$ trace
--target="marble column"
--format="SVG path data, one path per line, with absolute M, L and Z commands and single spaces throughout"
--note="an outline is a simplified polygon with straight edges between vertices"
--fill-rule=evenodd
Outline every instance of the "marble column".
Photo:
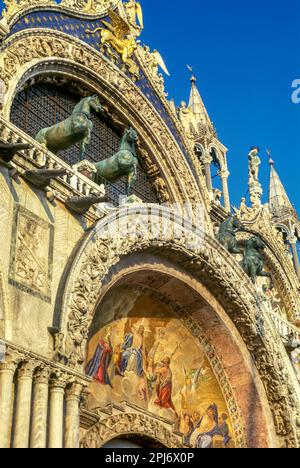
M 34 384 L 32 418 L 31 440 L 30 447 L 34 449 L 46 448 L 47 440 L 47 426 L 48 404 L 49 382 L 49 368 L 41 368 L 34 374 Z
M 80 419 L 80 398 L 83 390 L 83 386 L 79 384 L 74 383 L 67 389 L 66 396 L 66 408 L 65 431 L 65 448 L 79 448 L 79 441 Z
M 7 357 L 5 362 L 0 364 L 0 422 L 1 426 L 0 433 L 0 448 L 10 448 L 11 442 L 11 418 L 14 377 L 17 365 L 15 361 Z
M 297 240 L 296 236 L 290 236 L 288 239 L 289 242 L 291 246 L 293 258 L 294 266 L 298 277 L 300 280 L 300 268 L 299 257 L 297 248 L 297 244 L 298 240 Z
M 212 159 L 211 155 L 207 154 L 203 156 L 202 160 L 204 165 L 206 182 L 207 188 L 210 193 L 214 192 L 213 191 L 212 181 L 211 172 L 211 167 Z
M 23 364 L 22 364 L 18 371 L 17 377 L 18 377 L 17 384 L 16 406 L 14 436 L 13 443 L 13 448 L 21 449 L 22 448 L 28 448 L 29 446 L 30 423 L 31 411 L 32 383 L 32 379 L 33 371 L 36 365 L 34 362 L 28 362 Z
M 66 380 L 63 376 L 59 376 L 51 379 L 50 386 L 50 404 L 49 427 L 49 439 L 48 446 L 52 449 L 56 449 L 63 448 L 63 441 L 64 419 L 64 401 L 66 384 L 67 384 Z
M 230 174 L 228 170 L 226 169 L 219 171 L 219 174 L 221 178 L 222 185 L 222 189 L 224 201 L 224 206 L 226 210 L 226 211 L 230 212 L 231 211 L 230 200 L 228 185 L 228 179 Z

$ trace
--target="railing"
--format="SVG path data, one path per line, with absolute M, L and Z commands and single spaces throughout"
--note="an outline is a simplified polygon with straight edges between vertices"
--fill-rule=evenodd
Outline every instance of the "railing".
M 275 325 L 277 330 L 282 338 L 286 343 L 291 342 L 299 342 L 300 344 L 300 330 L 282 317 L 277 314 L 273 312 L 270 312 L 271 317 Z
M 32 148 L 21 153 L 16 156 L 13 162 L 26 169 L 45 167 L 49 169 L 66 169 L 66 175 L 56 178 L 62 181 L 69 189 L 77 195 L 88 196 L 91 194 L 105 195 L 105 190 L 104 185 L 99 186 L 56 156 L 42 146 L 31 137 L 2 117 L 0 117 L 0 138 L 3 142 L 16 143 L 26 143 L 31 144 Z

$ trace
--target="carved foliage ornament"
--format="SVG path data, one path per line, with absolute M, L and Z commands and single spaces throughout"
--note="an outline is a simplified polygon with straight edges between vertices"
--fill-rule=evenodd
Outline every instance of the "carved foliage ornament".
M 20 13 L 24 13 L 26 10 L 30 10 L 35 7 L 54 7 L 58 10 L 71 10 L 79 12 L 83 14 L 102 16 L 102 15 L 106 14 L 109 9 L 114 9 L 120 1 L 118 0 L 64 0 L 59 4 L 54 0 L 4 0 L 5 8 L 2 13 L 3 17 L 9 22 L 15 16 Z

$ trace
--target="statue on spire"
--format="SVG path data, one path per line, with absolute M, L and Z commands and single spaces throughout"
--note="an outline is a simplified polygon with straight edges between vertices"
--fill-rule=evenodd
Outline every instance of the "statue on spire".
M 253 183 L 254 182 L 259 183 L 259 177 L 258 179 L 259 173 L 259 169 L 261 164 L 261 160 L 259 156 L 259 151 L 261 150 L 257 147 L 252 147 L 248 156 L 249 160 L 249 183 Z
M 261 163 L 261 158 L 260 160 L 259 153 L 260 149 L 255 146 L 250 149 L 248 156 L 249 164 L 249 185 L 250 199 L 253 207 L 261 205 L 261 198 L 263 194 L 262 186 L 259 181 L 259 171 Z

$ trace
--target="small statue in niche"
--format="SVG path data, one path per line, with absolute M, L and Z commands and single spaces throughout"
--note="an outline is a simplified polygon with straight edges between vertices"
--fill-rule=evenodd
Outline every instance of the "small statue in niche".
M 123 135 L 118 153 L 107 159 L 98 163 L 95 165 L 97 172 L 93 176 L 96 183 L 100 185 L 103 183 L 103 179 L 109 182 L 115 182 L 123 176 L 127 176 L 127 188 L 126 193 L 129 197 L 133 185 L 136 180 L 137 176 L 138 159 L 137 158 L 135 145 L 138 140 L 138 135 L 135 129 L 131 128 L 126 129 Z
M 40 130 L 36 137 L 36 141 L 43 145 L 49 150 L 55 154 L 62 150 L 65 150 L 80 142 L 81 144 L 80 159 L 83 160 L 86 149 L 90 142 L 93 125 L 91 118 L 91 113 L 93 109 L 96 113 L 102 113 L 104 112 L 97 94 L 83 99 L 77 104 L 71 116 L 64 121 L 51 127 Z

